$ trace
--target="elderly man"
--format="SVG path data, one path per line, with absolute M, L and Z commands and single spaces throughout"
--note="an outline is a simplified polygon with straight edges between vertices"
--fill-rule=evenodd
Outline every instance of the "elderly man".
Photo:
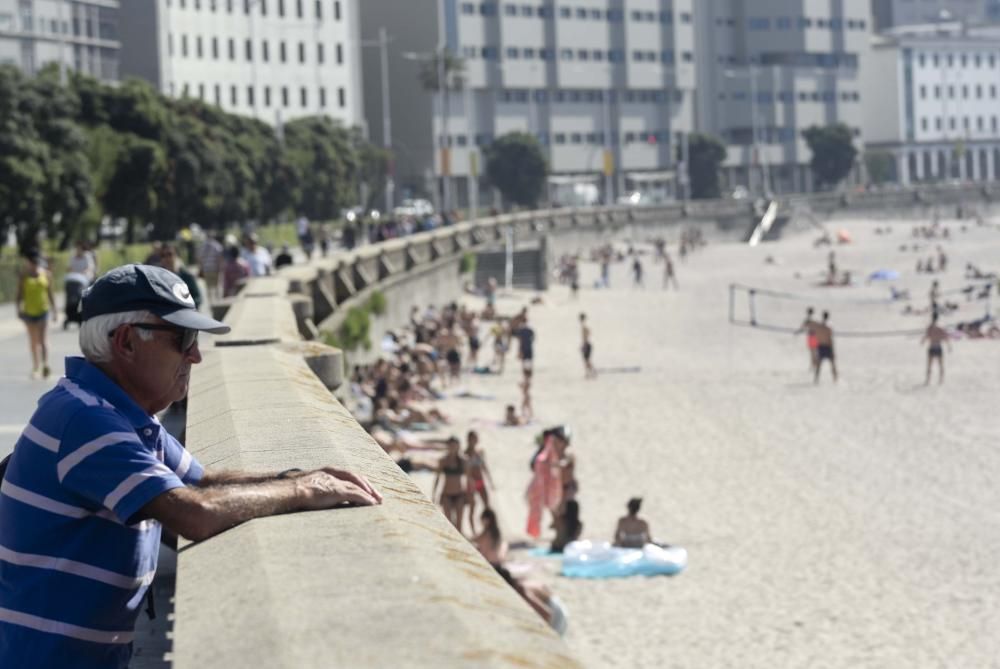
M 198 332 L 225 333 L 229 327 L 197 312 L 184 281 L 161 267 L 130 265 L 114 269 L 97 281 L 83 296 L 80 347 L 85 357 L 66 359 L 66 376 L 45 396 L 16 444 L 0 489 L 0 667 L 89 668 L 127 667 L 130 657 L 135 618 L 154 575 L 161 528 L 198 542 L 255 517 L 351 504 L 378 505 L 382 498 L 363 477 L 331 468 L 309 472 L 291 470 L 277 474 L 207 471 L 156 421 L 155 414 L 186 395 L 192 365 L 201 362 Z

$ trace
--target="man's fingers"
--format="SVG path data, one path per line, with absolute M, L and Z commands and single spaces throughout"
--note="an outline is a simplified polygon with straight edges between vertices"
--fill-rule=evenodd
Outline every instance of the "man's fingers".
M 344 483 L 337 492 L 342 501 L 364 506 L 371 505 L 375 505 L 378 503 L 375 498 L 357 486 L 350 483 Z
M 339 479 L 352 483 L 366 492 L 381 502 L 382 497 L 364 476 L 358 475 L 352 472 L 335 468 L 325 468 L 323 471 Z

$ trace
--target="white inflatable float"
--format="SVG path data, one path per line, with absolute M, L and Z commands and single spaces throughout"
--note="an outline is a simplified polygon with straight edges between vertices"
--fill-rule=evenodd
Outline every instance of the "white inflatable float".
M 646 544 L 642 549 L 613 547 L 609 542 L 594 542 L 585 540 L 573 542 L 566 546 L 563 552 L 562 576 L 573 578 L 586 578 L 595 579 L 620 578 L 638 575 L 652 576 L 659 575 L 674 575 L 684 570 L 687 565 L 688 558 L 686 549 L 677 546 L 663 547 L 653 544 Z

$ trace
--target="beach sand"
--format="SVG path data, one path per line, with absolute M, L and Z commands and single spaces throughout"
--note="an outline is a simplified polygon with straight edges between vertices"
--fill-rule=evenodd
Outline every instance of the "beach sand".
M 833 330 L 922 329 L 926 316 L 900 316 L 902 305 L 849 303 L 888 295 L 886 285 L 816 288 L 830 247 L 814 248 L 812 232 L 753 249 L 735 243 L 713 244 L 680 262 L 672 245 L 681 292 L 660 290 L 661 267 L 645 256 L 647 288 L 633 289 L 628 264 L 615 264 L 611 290 L 583 289 L 575 302 L 566 287 L 556 286 L 528 313 L 537 333 L 534 402 L 540 424 L 532 428 L 499 428 L 505 403 L 519 403 L 517 363 L 510 355 L 505 376 L 467 376 L 462 387 L 496 395 L 496 401 L 456 399 L 439 403 L 454 419 L 455 433 L 478 428 L 496 481 L 495 504 L 508 540 L 523 540 L 530 457 L 537 428 L 566 422 L 572 425 L 585 538 L 608 540 L 629 496 L 640 495 L 656 539 L 688 548 L 690 565 L 680 576 L 598 581 L 570 580 L 554 575 L 558 562 L 536 560 L 570 613 L 568 647 L 590 667 L 1000 667 L 1000 569 L 1000 422 L 996 416 L 1000 341 L 955 341 L 945 385 L 923 386 L 925 353 L 916 336 L 836 340 L 841 382 L 833 385 L 827 369 L 818 388 L 811 383 L 805 337 L 729 326 L 727 318 L 730 281 L 806 295 L 812 302 L 758 301 L 758 318 L 796 328 L 807 304 L 831 308 Z M 952 263 L 947 275 L 915 275 L 916 254 L 897 249 L 912 242 L 909 223 L 892 222 L 892 235 L 875 236 L 871 220 L 829 224 L 852 232 L 855 244 L 836 247 L 839 265 L 860 277 L 883 267 L 903 272 L 898 286 L 912 289 L 914 306 L 923 308 L 932 277 L 946 289 L 960 287 L 965 261 L 999 270 L 1000 230 L 950 222 L 954 240 L 943 243 Z M 578 312 L 589 314 L 597 368 L 641 366 L 639 373 L 609 373 L 585 382 L 579 354 Z M 521 294 L 499 300 L 500 311 L 512 314 L 528 296 Z M 583 286 L 592 285 L 599 268 L 583 264 Z M 981 315 L 979 304 L 944 322 Z M 414 478 L 428 491 L 434 475 L 419 472 Z M 920 242 L 927 257 L 936 243 Z M 493 357 L 488 341 L 481 360 Z

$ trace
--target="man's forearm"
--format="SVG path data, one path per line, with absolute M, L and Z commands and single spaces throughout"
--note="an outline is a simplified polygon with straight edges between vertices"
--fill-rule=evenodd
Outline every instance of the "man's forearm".
M 164 524 L 182 536 L 195 541 L 201 541 L 249 520 L 256 518 L 292 512 L 302 509 L 304 504 L 303 494 L 294 480 L 273 480 L 266 483 L 221 485 L 200 489 L 192 509 L 181 517 L 182 506 L 178 505 L 171 510 L 178 514 L 173 520 L 164 519 Z
M 261 483 L 282 479 L 297 477 L 307 472 L 297 469 L 291 469 L 278 472 L 261 473 L 251 472 L 218 470 L 206 471 L 197 485 L 201 488 L 224 485 Z

